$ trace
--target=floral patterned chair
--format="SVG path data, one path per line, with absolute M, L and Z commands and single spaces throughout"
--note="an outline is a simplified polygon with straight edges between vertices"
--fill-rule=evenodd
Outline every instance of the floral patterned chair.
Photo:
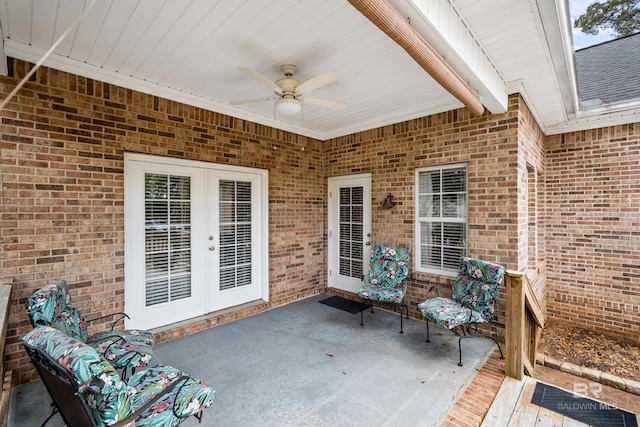
M 408 248 L 396 246 L 375 245 L 372 250 L 369 268 L 368 280 L 357 292 L 361 299 L 362 308 L 361 313 L 361 325 L 363 325 L 363 313 L 365 305 L 370 305 L 373 313 L 373 305 L 377 305 L 399 309 L 401 324 L 400 333 L 403 333 L 403 310 L 408 320 L 408 306 L 403 302 L 407 291 L 407 281 L 410 259 L 410 252 Z
M 93 347 L 106 359 L 117 368 L 121 370 L 122 375 L 126 377 L 128 368 L 134 373 L 136 368 L 147 366 L 152 356 L 153 336 L 151 332 L 142 330 L 115 330 L 115 325 L 127 315 L 123 313 L 117 313 L 107 316 L 89 320 L 89 322 L 109 317 L 119 316 L 111 326 L 111 330 L 102 332 L 89 336 L 87 328 L 88 322 L 71 302 L 66 281 L 62 279 L 58 279 L 33 293 L 26 303 L 26 311 L 34 328 L 39 325 L 51 326 L 78 340 L 88 344 Z
M 44 424 L 58 411 L 68 426 L 124 426 L 131 427 L 154 426 L 163 427 L 176 426 L 193 414 L 201 421 L 203 410 L 212 404 L 215 392 L 209 386 L 170 366 L 160 365 L 140 370 L 125 381 L 119 376 L 114 367 L 92 347 L 52 327 L 39 326 L 24 336 L 23 341 L 26 351 L 37 370 L 55 405 L 54 410 Z
M 427 342 L 430 342 L 429 331 L 429 320 L 449 330 L 458 328 L 459 342 L 459 366 L 463 366 L 461 344 L 462 338 L 485 337 L 492 339 L 498 346 L 502 360 L 504 357 L 499 342 L 491 336 L 478 333 L 477 325 L 491 322 L 494 317 L 495 303 L 498 297 L 499 286 L 502 282 L 505 268 L 497 264 L 466 257 L 462 257 L 458 274 L 454 282 L 452 290 L 452 299 L 440 297 L 433 298 L 418 304 L 418 310 L 425 316 L 427 325 Z

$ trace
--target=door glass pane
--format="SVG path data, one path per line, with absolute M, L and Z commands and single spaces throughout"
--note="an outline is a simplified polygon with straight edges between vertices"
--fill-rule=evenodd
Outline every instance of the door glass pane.
M 191 207 L 190 194 L 191 184 L 190 177 L 148 173 L 145 176 L 145 305 L 149 306 L 191 297 Z
M 364 226 L 364 220 L 363 216 L 364 206 L 364 189 L 361 185 L 360 187 L 346 187 L 340 188 L 339 203 L 339 222 L 338 226 L 339 234 L 339 272 L 341 275 L 361 279 L 363 275 L 363 250 L 364 238 L 363 234 Z
M 251 182 L 227 180 L 220 180 L 219 185 L 219 209 L 220 233 L 219 237 L 220 245 L 220 290 L 227 290 L 252 284 L 251 264 L 252 242 L 252 213 Z

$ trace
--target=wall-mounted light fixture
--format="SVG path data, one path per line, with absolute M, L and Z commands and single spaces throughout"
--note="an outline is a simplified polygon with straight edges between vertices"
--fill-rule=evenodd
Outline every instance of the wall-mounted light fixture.
M 396 204 L 397 203 L 393 201 L 393 197 L 390 192 L 385 198 L 382 204 L 382 207 L 385 209 L 389 209 L 393 208 Z

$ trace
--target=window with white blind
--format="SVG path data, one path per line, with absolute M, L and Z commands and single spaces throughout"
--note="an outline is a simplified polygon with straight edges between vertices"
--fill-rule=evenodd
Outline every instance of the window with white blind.
M 429 167 L 416 170 L 416 246 L 417 260 L 416 267 L 418 271 L 446 275 L 456 275 L 461 257 L 466 255 L 467 251 L 466 231 L 467 227 L 467 168 L 465 164 L 456 164 L 439 167 Z

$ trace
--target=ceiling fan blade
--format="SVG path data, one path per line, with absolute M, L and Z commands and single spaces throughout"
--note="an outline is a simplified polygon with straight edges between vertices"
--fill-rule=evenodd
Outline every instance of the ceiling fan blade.
M 240 105 L 254 103 L 260 102 L 271 101 L 276 99 L 278 98 L 272 97 L 263 97 L 265 98 L 260 98 L 248 99 L 232 101 L 231 100 L 230 104 L 235 105 Z
M 299 95 L 306 94 L 338 79 L 337 75 L 331 71 L 324 71 L 324 72 L 297 86 L 295 92 Z
M 282 89 L 272 81 L 256 71 L 250 68 L 246 67 L 239 67 L 238 69 L 244 73 L 260 82 L 270 88 L 274 90 L 277 94 L 282 94 Z
M 304 102 L 317 106 L 331 109 L 340 110 L 346 108 L 346 104 L 328 100 L 316 98 L 304 98 Z

